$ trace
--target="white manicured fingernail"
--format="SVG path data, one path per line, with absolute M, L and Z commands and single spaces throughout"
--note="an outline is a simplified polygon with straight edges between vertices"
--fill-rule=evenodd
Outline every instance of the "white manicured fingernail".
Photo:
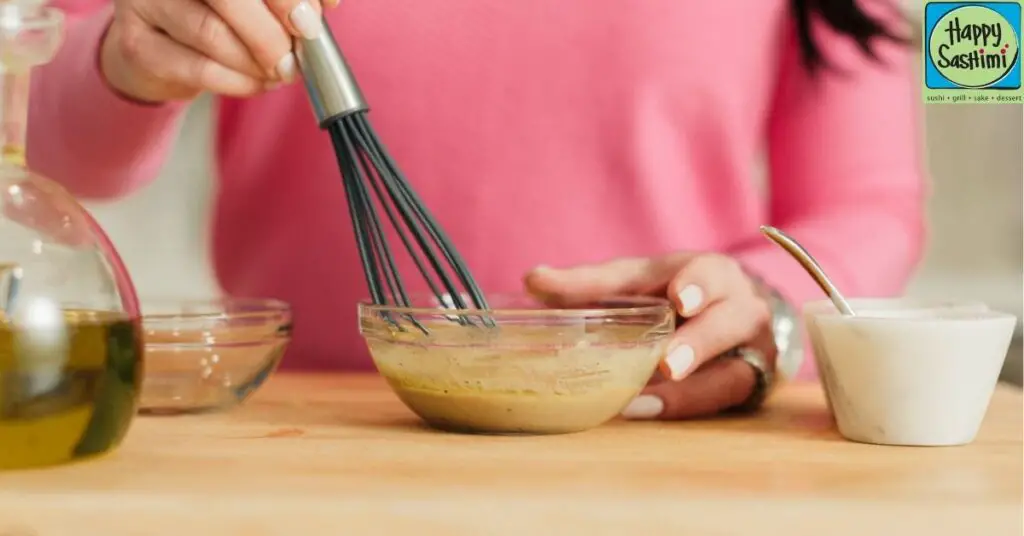
M 646 419 L 652 419 L 658 417 L 664 410 L 664 403 L 661 398 L 653 395 L 640 395 L 633 399 L 627 407 L 623 410 L 621 414 L 624 418 L 641 420 Z
M 693 314 L 703 301 L 703 291 L 696 285 L 690 284 L 683 288 L 683 290 L 677 295 L 682 309 L 681 314 L 687 317 Z
M 677 347 L 670 352 L 665 358 L 665 362 L 670 372 L 670 378 L 674 381 L 678 381 L 684 378 L 693 364 L 695 359 L 695 354 L 693 348 L 685 344 Z
M 533 268 L 530 273 L 531 275 L 549 277 L 554 276 L 558 276 L 559 274 L 558 270 L 547 265 L 538 265 Z
M 307 1 L 303 0 L 290 13 L 289 18 L 302 37 L 308 40 L 314 39 L 319 36 L 321 29 L 321 20 L 315 9 Z
M 293 54 L 289 52 L 279 60 L 276 66 L 276 71 L 281 80 L 286 83 L 289 83 L 293 81 L 295 76 L 296 64 L 295 58 Z

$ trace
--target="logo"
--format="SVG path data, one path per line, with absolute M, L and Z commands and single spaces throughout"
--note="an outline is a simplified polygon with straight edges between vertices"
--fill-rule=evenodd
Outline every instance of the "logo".
M 985 90 L 1011 91 L 1021 89 L 1021 2 L 930 2 L 926 4 L 924 18 L 924 71 L 926 89 L 952 91 L 951 96 Z

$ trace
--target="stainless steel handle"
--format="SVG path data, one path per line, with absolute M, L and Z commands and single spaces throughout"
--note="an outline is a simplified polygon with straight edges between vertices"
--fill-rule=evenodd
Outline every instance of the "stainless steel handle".
M 294 41 L 295 53 L 308 95 L 320 126 L 324 128 L 330 120 L 355 112 L 369 110 L 360 89 L 325 20 L 321 18 L 321 31 L 318 38 L 310 40 L 299 38 Z
M 767 238 L 781 247 L 800 263 L 804 270 L 809 274 L 842 314 L 848 316 L 854 316 L 855 312 L 816 260 L 801 244 L 784 232 L 772 226 L 762 225 L 759 229 Z

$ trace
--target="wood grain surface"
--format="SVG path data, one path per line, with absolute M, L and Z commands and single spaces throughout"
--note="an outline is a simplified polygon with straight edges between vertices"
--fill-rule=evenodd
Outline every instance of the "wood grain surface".
M 781 389 L 761 416 L 672 423 L 615 422 L 582 434 L 541 437 L 496 437 L 443 434 L 424 428 L 376 376 L 278 376 L 246 405 L 227 413 L 196 416 L 138 418 L 123 448 L 104 458 L 52 469 L 0 474 L 0 536 L 231 535 L 605 535 L 918 535 L 972 534 L 1020 536 L 1022 529 L 1022 397 L 1019 389 L 999 388 L 977 442 L 967 447 L 933 448 L 880 447 L 846 442 L 837 435 L 817 384 L 793 385 Z

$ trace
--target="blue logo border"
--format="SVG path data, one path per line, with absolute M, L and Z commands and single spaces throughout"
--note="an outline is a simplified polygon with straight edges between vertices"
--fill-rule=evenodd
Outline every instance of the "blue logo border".
M 926 2 L 923 19 L 924 29 L 922 36 L 923 42 L 924 74 L 925 84 L 928 89 L 943 89 L 963 91 L 994 90 L 1019 90 L 1021 86 L 1021 72 L 1023 49 L 1021 38 L 1022 11 L 1020 2 L 973 2 L 965 1 L 959 2 L 938 1 L 934 2 Z M 963 88 L 946 79 L 933 64 L 930 48 L 931 37 L 939 20 L 948 13 L 956 9 L 967 6 L 985 7 L 997 12 L 1007 20 L 1017 37 L 1018 53 L 1015 61 L 1009 73 L 997 82 L 984 88 Z

